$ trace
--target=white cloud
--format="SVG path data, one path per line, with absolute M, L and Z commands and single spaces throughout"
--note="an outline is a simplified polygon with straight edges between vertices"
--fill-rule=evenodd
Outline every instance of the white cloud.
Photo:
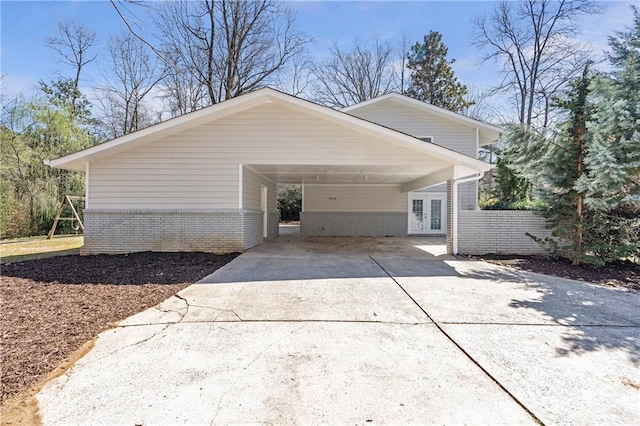
M 608 37 L 613 36 L 616 31 L 623 31 L 632 25 L 633 17 L 631 10 L 632 2 L 622 1 L 611 1 L 603 3 L 605 10 L 603 14 L 589 15 L 582 18 L 579 23 L 581 30 L 580 38 L 590 45 L 594 49 L 594 53 L 599 57 L 603 56 L 603 52 L 609 49 L 608 42 Z

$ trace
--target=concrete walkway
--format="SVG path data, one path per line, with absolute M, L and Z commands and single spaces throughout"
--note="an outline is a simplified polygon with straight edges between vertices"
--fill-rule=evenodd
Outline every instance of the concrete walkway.
M 65 375 L 49 383 L 38 396 L 44 424 L 132 424 L 315 423 L 350 424 L 383 423 L 504 424 L 640 424 L 640 295 L 578 282 L 451 258 L 442 253 L 444 240 L 429 238 L 325 238 L 298 240 L 294 228 L 284 229 L 281 237 L 250 250 L 210 276 L 154 308 L 128 318 L 116 328 L 101 334 L 94 348 Z

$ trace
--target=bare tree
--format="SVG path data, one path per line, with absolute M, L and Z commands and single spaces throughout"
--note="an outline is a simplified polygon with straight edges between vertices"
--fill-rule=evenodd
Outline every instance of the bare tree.
M 294 96 L 298 96 L 309 97 L 308 91 L 313 77 L 312 69 L 313 61 L 310 55 L 305 51 L 293 57 L 291 61 L 282 70 L 278 76 L 278 82 L 274 85 L 280 90 Z
M 204 106 L 208 105 L 207 98 L 207 87 L 199 83 L 199 73 L 195 72 L 189 67 L 181 66 L 181 56 L 180 52 L 175 50 L 166 50 L 163 55 L 165 59 L 164 64 L 164 78 L 161 83 L 161 89 L 163 93 L 163 97 L 167 104 L 169 109 L 170 116 L 175 117 L 198 109 Z
M 153 17 L 158 32 L 153 40 L 143 37 L 128 20 L 123 11 L 122 2 L 112 0 L 113 5 L 137 37 L 145 41 L 162 59 L 167 69 L 167 96 L 178 112 L 217 103 L 267 85 L 277 81 L 278 74 L 303 48 L 311 40 L 307 35 L 295 29 L 295 17 L 292 11 L 276 0 L 233 1 L 229 0 L 184 0 L 160 3 L 154 8 Z M 201 98 L 199 86 L 205 88 L 205 96 Z
M 99 90 L 101 94 L 98 98 L 104 113 L 103 121 L 110 137 L 116 137 L 133 132 L 150 124 L 152 120 L 145 106 L 145 100 L 163 77 L 157 60 L 148 50 L 147 46 L 129 33 L 110 38 L 108 45 L 110 56 L 110 69 L 104 73 L 108 84 Z
M 500 122 L 499 112 L 495 110 L 489 102 L 490 96 L 485 92 L 474 86 L 469 86 L 464 98 L 467 105 L 464 109 L 460 111 L 464 115 L 478 120 L 487 122 L 492 121 Z
M 408 34 L 407 33 L 403 33 L 398 40 L 396 48 L 397 50 L 398 62 L 396 66 L 396 72 L 398 79 L 398 89 L 400 93 L 404 95 L 407 91 L 410 80 L 410 73 L 407 67 L 408 61 L 408 57 L 412 42 Z
M 61 56 L 61 62 L 72 67 L 74 71 L 73 83 L 75 88 L 76 93 L 73 97 L 71 103 L 72 109 L 75 109 L 76 100 L 80 97 L 79 85 L 82 72 L 85 66 L 96 59 L 97 54 L 92 52 L 97 43 L 96 32 L 86 27 L 84 23 L 80 23 L 75 21 L 57 23 L 57 35 L 46 39 L 47 44 Z
M 371 99 L 396 90 L 396 73 L 393 65 L 393 47 L 388 43 L 382 41 L 377 37 L 367 41 L 355 40 L 351 48 L 347 50 L 341 49 L 338 44 L 334 43 L 330 50 L 331 56 L 328 60 L 322 62 L 313 68 L 313 73 L 316 78 L 313 89 L 313 97 L 318 102 L 334 108 L 341 108 Z
M 494 59 L 503 65 L 503 78 L 494 91 L 514 94 L 520 123 L 529 125 L 548 126 L 550 117 L 550 100 L 566 87 L 566 84 L 579 74 L 589 59 L 590 52 L 584 44 L 574 38 L 578 31 L 576 18 L 581 15 L 601 12 L 600 5 L 590 0 L 521 0 L 517 2 L 502 0 L 496 6 L 491 17 L 482 16 L 474 21 L 476 32 L 473 44 L 480 48 L 489 50 L 483 60 Z

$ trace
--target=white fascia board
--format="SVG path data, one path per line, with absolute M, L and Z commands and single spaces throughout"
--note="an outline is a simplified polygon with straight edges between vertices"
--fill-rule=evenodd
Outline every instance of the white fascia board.
M 404 193 L 444 183 L 455 178 L 456 170 L 456 166 L 452 166 L 438 171 L 414 180 L 409 182 L 403 183 L 401 186 L 401 192 Z
M 392 100 L 399 103 L 431 113 L 438 116 L 476 128 L 481 128 L 487 131 L 492 132 L 497 134 L 496 140 L 505 131 L 498 127 L 466 116 L 458 113 L 453 112 L 443 108 L 439 107 L 396 93 L 391 93 L 351 106 L 341 109 L 342 112 L 348 113 L 364 107 L 388 100 Z
M 372 136 L 385 139 L 400 146 L 438 158 L 453 165 L 464 165 L 479 171 L 487 171 L 492 168 L 490 164 L 434 144 L 429 144 L 411 136 L 327 107 L 319 105 L 269 88 L 265 88 L 167 121 L 84 150 L 54 160 L 44 161 L 49 166 L 85 172 L 84 163 L 146 143 L 162 137 L 166 137 L 196 126 L 234 114 L 264 103 L 275 102 L 300 111 Z
M 106 142 L 53 160 L 45 160 L 44 164 L 53 167 L 64 168 L 68 167 L 72 170 L 83 171 L 84 167 L 74 167 L 77 161 L 82 160 L 82 163 L 140 145 L 162 137 L 170 136 L 179 132 L 250 108 L 265 102 L 269 89 L 262 89 L 239 97 L 186 114 Z
M 434 156 L 440 159 L 456 164 L 467 165 L 478 170 L 487 171 L 491 169 L 491 165 L 485 162 L 438 145 L 425 142 L 412 136 L 397 131 L 360 118 L 297 98 L 288 95 L 284 95 L 290 98 L 285 100 L 291 105 L 295 107 L 299 107 L 302 112 L 316 114 L 320 117 L 352 129 L 356 131 L 363 132 L 376 137 L 383 137 L 393 143 L 415 151 Z

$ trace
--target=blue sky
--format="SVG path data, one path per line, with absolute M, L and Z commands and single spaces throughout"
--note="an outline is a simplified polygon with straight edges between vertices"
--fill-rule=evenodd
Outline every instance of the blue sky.
M 421 1 L 399 2 L 377 1 L 298 1 L 286 3 L 297 12 L 297 26 L 312 36 L 315 41 L 310 50 L 316 58 L 323 58 L 333 40 L 348 45 L 356 37 L 365 39 L 378 34 L 383 39 L 396 42 L 403 33 L 415 42 L 431 30 L 439 31 L 449 49 L 449 58 L 456 58 L 454 69 L 461 82 L 477 88 L 486 88 L 494 83 L 496 69 L 493 64 L 486 64 L 478 69 L 481 53 L 471 46 L 472 29 L 471 20 L 476 16 L 490 13 L 494 5 L 492 1 Z M 2 1 L 0 2 L 1 30 L 0 70 L 4 76 L 4 94 L 28 91 L 36 85 L 39 79 L 49 80 L 58 75 L 69 75 L 69 70 L 59 63 L 55 53 L 45 45 L 44 40 L 55 33 L 56 22 L 73 19 L 79 20 L 97 31 L 99 41 L 103 47 L 109 36 L 126 28 L 108 1 Z M 611 1 L 604 3 L 606 10 L 604 15 L 589 17 L 581 20 L 582 38 L 593 45 L 597 53 L 606 47 L 607 36 L 631 24 L 630 1 Z M 96 63 L 87 70 L 84 86 L 94 86 L 103 79 Z

